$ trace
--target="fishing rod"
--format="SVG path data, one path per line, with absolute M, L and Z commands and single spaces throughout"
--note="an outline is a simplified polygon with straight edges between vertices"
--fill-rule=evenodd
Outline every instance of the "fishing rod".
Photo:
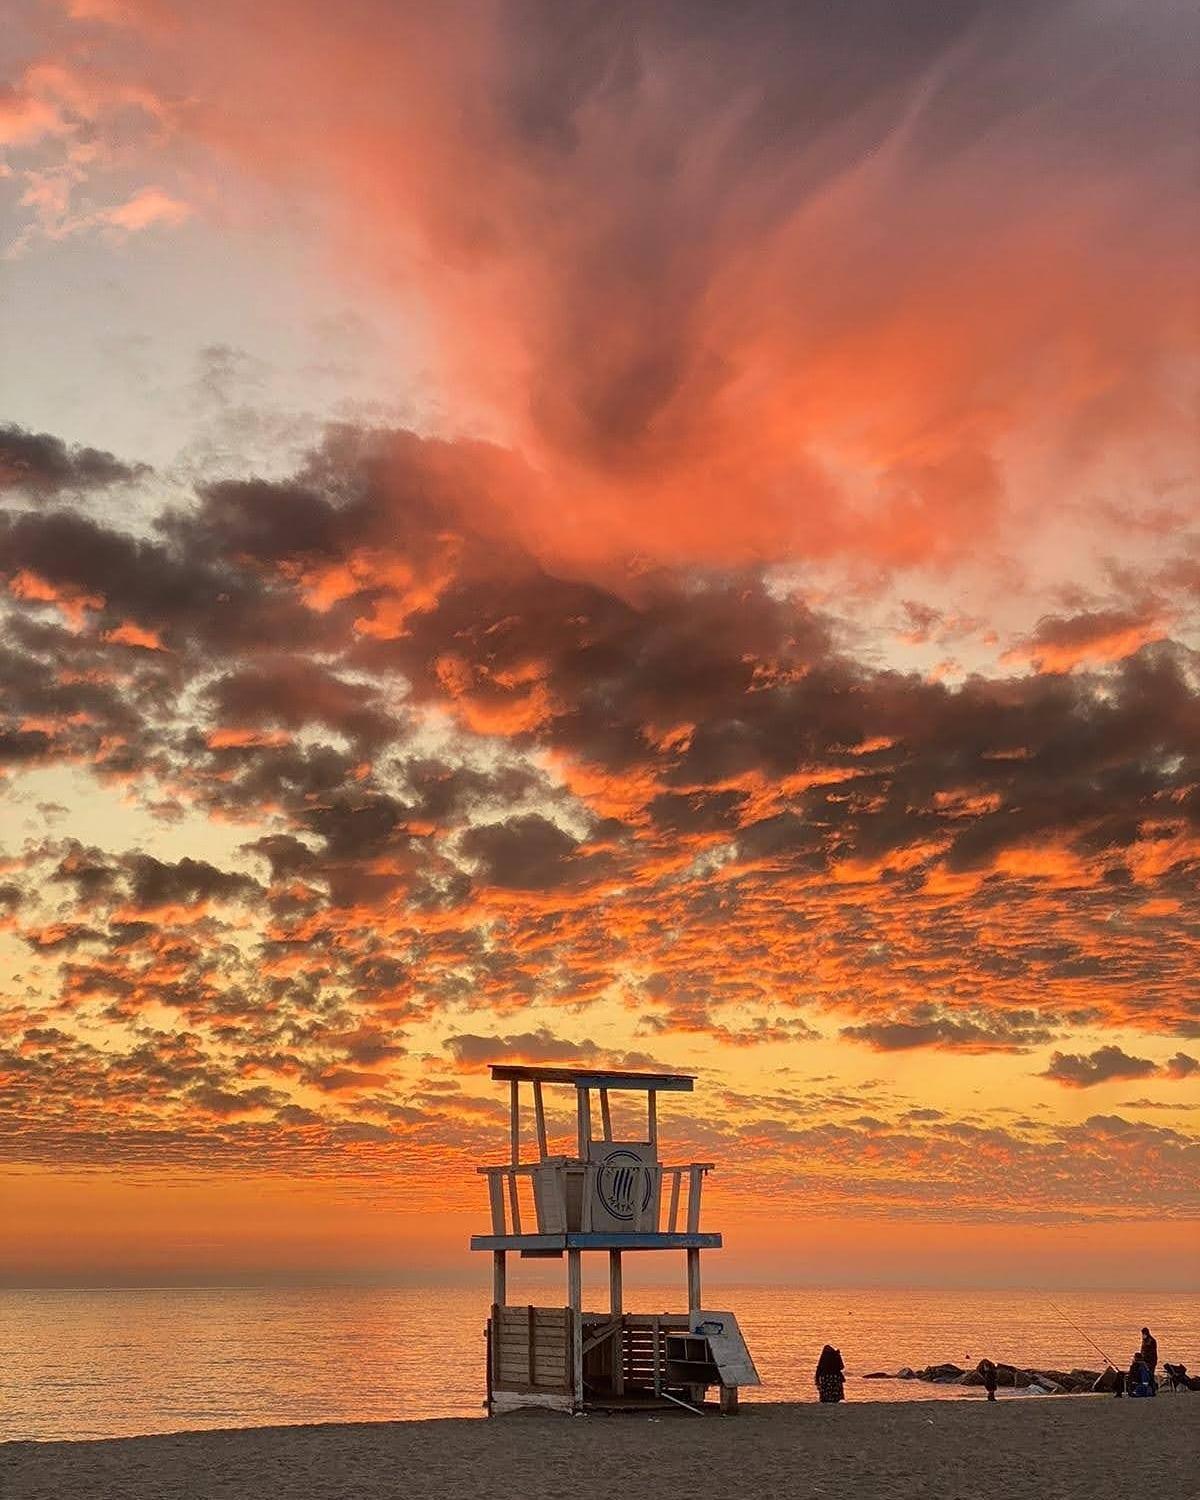
M 1114 1362 L 1096 1342 L 1088 1335 L 1060 1308 L 1047 1297 L 1048 1305 L 1061 1317 L 1094 1349 L 1102 1356 L 1110 1368 L 1116 1369 L 1117 1367 Z

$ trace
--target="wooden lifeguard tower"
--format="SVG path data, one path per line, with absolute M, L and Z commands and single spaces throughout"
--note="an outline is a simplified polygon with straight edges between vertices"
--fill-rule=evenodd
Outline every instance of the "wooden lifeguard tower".
M 663 1165 L 658 1150 L 658 1094 L 693 1090 L 694 1076 L 492 1064 L 491 1077 L 510 1086 L 510 1161 L 477 1169 L 488 1181 L 492 1232 L 471 1237 L 471 1249 L 493 1252 L 493 1296 L 487 1328 L 487 1408 L 490 1415 L 530 1406 L 569 1411 L 671 1402 L 700 1407 L 709 1388 L 718 1387 L 722 1412 L 736 1409 L 738 1387 L 760 1383 L 734 1315 L 702 1308 L 700 1252 L 721 1247 L 722 1235 L 700 1230 L 702 1185 L 713 1164 Z M 629 1314 L 622 1307 L 622 1257 L 627 1252 L 684 1251 L 688 1309 L 677 1314 Z M 513 1306 L 507 1300 L 507 1257 L 512 1251 L 525 1258 L 567 1258 L 566 1307 Z M 575 1090 L 577 1149 L 575 1156 L 549 1155 L 543 1089 L 554 1084 Z M 646 1139 L 614 1140 L 609 1095 L 618 1090 L 640 1091 L 646 1098 Z M 582 1302 L 582 1253 L 608 1253 L 609 1306 L 606 1312 L 585 1311 Z M 537 1160 L 521 1162 L 521 1085 L 531 1086 Z M 601 1135 L 593 1134 L 592 1093 L 598 1094 Z M 663 1212 L 664 1185 L 669 1185 L 668 1208 Z

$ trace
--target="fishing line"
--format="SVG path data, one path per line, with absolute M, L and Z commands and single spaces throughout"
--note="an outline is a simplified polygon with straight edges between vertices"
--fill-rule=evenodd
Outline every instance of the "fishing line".
M 1100 1354 L 1110 1368 L 1117 1369 L 1116 1364 L 1094 1340 L 1088 1335 L 1060 1308 L 1047 1297 L 1046 1300 L 1049 1306 L 1065 1321 L 1094 1349 Z

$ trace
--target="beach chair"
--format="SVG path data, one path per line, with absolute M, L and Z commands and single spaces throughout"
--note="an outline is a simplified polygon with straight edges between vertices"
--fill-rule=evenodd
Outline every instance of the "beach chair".
M 1191 1389 L 1190 1381 L 1186 1365 L 1164 1362 L 1163 1369 L 1165 1378 L 1165 1382 L 1170 1390 L 1175 1391 Z

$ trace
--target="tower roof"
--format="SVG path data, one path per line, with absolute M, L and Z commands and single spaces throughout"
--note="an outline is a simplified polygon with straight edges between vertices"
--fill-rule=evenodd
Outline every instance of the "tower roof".
M 492 1063 L 490 1067 L 491 1077 L 498 1081 L 538 1082 L 570 1085 L 580 1089 L 598 1088 L 612 1090 L 692 1091 L 695 1075 L 620 1071 L 591 1068 L 571 1068 L 535 1065 Z

